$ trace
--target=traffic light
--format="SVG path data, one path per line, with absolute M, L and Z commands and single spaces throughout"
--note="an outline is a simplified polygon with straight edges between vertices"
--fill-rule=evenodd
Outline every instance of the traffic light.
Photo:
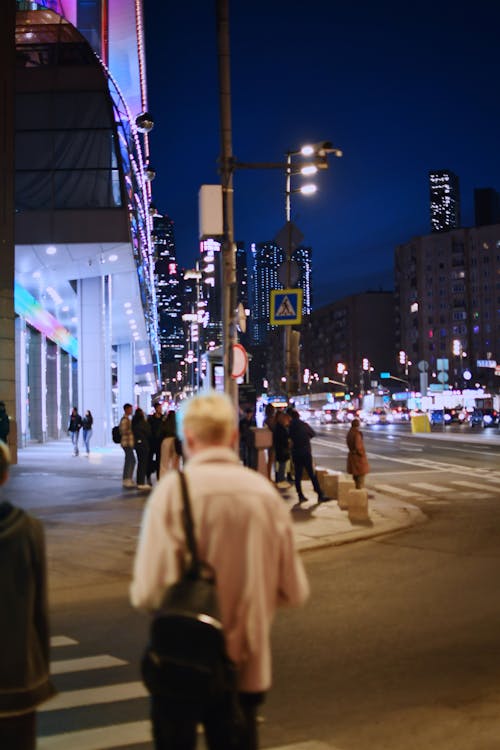
M 399 363 L 404 365 L 406 362 L 406 352 L 402 350 L 399 353 Z
M 362 368 L 364 371 L 368 371 L 370 366 L 368 358 L 363 358 L 362 363 Z

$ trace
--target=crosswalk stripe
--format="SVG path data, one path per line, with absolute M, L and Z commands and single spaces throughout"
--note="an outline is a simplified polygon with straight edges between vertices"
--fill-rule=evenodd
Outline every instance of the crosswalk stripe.
M 437 486 L 429 483 L 417 482 L 419 483 L 412 483 L 408 486 L 412 487 L 437 493 L 445 492 L 449 491 L 449 488 Z
M 60 636 L 52 636 L 50 639 L 50 645 L 53 647 L 60 647 L 72 645 L 77 645 L 78 641 L 68 637 L 59 635 Z
M 86 689 L 82 689 L 64 692 L 57 695 L 38 709 L 41 712 L 47 712 L 90 705 L 104 704 L 144 697 L 149 696 L 142 682 L 136 681 L 137 682 L 122 683 Z
M 125 747 L 151 741 L 151 726 L 149 721 L 141 721 L 84 730 L 39 738 L 37 746 L 39 750 L 106 750 L 113 748 Z M 283 745 L 269 750 L 341 750 L 337 747 L 318 741 L 309 741 Z
M 484 490 L 495 493 L 499 491 L 499 488 L 477 483 L 476 482 L 460 481 L 456 480 L 451 482 L 452 485 L 463 486 L 463 487 L 472 488 L 478 490 Z
M 126 747 L 131 745 L 151 742 L 151 723 L 147 720 L 84 730 L 38 738 L 37 750 L 106 750 L 110 748 Z
M 390 494 L 396 494 L 400 497 L 404 497 L 411 498 L 415 497 L 417 493 L 402 489 L 396 486 L 380 484 L 376 483 L 374 486 L 377 491 Z
M 51 674 L 63 674 L 72 672 L 76 672 L 120 666 L 127 664 L 127 662 L 121 659 L 105 654 L 103 655 L 63 660 L 51 661 Z

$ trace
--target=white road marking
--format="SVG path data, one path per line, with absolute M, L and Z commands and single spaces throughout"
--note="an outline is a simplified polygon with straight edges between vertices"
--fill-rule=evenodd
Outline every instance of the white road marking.
M 77 731 L 39 738 L 37 746 L 38 750 L 104 750 L 151 742 L 151 724 L 148 720 L 144 721 L 126 723 L 91 729 Z
M 127 662 L 121 659 L 108 655 L 102 655 L 87 657 L 63 660 L 52 661 L 50 670 L 52 674 L 62 674 L 74 672 L 79 672 L 89 670 L 108 668 L 127 664 Z
M 456 480 L 451 482 L 450 484 L 464 487 L 471 488 L 478 490 L 487 491 L 495 493 L 499 492 L 499 488 L 477 483 L 476 482 L 460 481 Z
M 402 489 L 396 486 L 381 484 L 377 483 L 373 485 L 375 490 L 380 492 L 392 494 L 396 494 L 401 497 L 414 498 L 418 493 Z
M 133 699 L 147 697 L 148 693 L 141 681 L 132 682 L 92 688 L 69 691 L 61 693 L 57 695 L 39 708 L 38 711 L 43 712 L 47 712 L 90 705 L 104 704 Z
M 68 637 L 64 636 L 52 636 L 50 640 L 50 645 L 53 647 L 60 647 L 72 645 L 77 645 L 78 641 Z
M 151 742 L 151 726 L 149 721 L 140 721 L 78 731 L 39 738 L 37 746 L 39 750 L 107 750 L 111 748 L 117 748 Z M 336 746 L 313 740 L 274 747 L 269 750 L 341 750 Z
M 408 486 L 415 487 L 420 489 L 437 493 L 440 493 L 449 491 L 449 488 L 437 486 L 436 485 L 420 482 L 416 483 L 412 483 Z

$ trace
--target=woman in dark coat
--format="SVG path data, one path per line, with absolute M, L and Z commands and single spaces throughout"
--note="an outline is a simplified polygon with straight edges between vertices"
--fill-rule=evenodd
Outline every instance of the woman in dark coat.
M 364 446 L 363 436 L 359 428 L 360 424 L 359 419 L 353 419 L 351 427 L 346 437 L 348 450 L 347 463 L 347 473 L 352 475 L 357 489 L 361 489 L 364 487 L 365 475 L 370 472 L 370 468 Z
M 0 656 L 0 748 L 7 750 L 34 750 L 36 745 L 36 707 L 56 693 L 49 679 L 49 637 L 45 548 L 43 527 L 40 521 L 0 497 L 0 603 L 0 635 L 1 639 Z M 0 486 L 6 481 L 8 475 L 9 457 L 8 447 L 0 442 Z
M 150 486 L 146 482 L 146 477 L 148 468 L 151 436 L 152 434 L 151 427 L 146 418 L 143 410 L 138 406 L 131 421 L 131 425 L 134 438 L 135 449 L 137 457 L 137 472 L 136 476 L 137 486 L 139 490 L 149 490 Z
M 289 433 L 288 429 L 290 421 L 290 416 L 283 411 L 277 413 L 273 436 L 273 445 L 277 466 L 276 479 L 276 483 L 280 484 L 285 481 L 286 466 L 291 456 L 290 450 Z

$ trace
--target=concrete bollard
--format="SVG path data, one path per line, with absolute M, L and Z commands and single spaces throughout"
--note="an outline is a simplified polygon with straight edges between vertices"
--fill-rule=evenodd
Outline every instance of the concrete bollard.
M 348 512 L 348 517 L 351 522 L 365 522 L 370 520 L 368 509 L 368 495 L 366 489 L 350 489 L 347 494 Z
M 338 478 L 337 491 L 337 498 L 339 507 L 344 510 L 348 508 L 348 495 L 349 491 L 355 488 L 354 482 L 351 477 L 341 476 Z
M 338 495 L 338 482 L 341 475 L 337 473 L 333 474 L 334 473 L 327 472 L 320 480 L 320 486 L 323 493 L 325 495 L 332 499 L 337 499 Z
M 320 468 L 316 468 L 315 472 L 318 479 L 318 481 L 323 492 L 323 484 L 324 478 L 327 474 L 328 473 L 326 469 Z

